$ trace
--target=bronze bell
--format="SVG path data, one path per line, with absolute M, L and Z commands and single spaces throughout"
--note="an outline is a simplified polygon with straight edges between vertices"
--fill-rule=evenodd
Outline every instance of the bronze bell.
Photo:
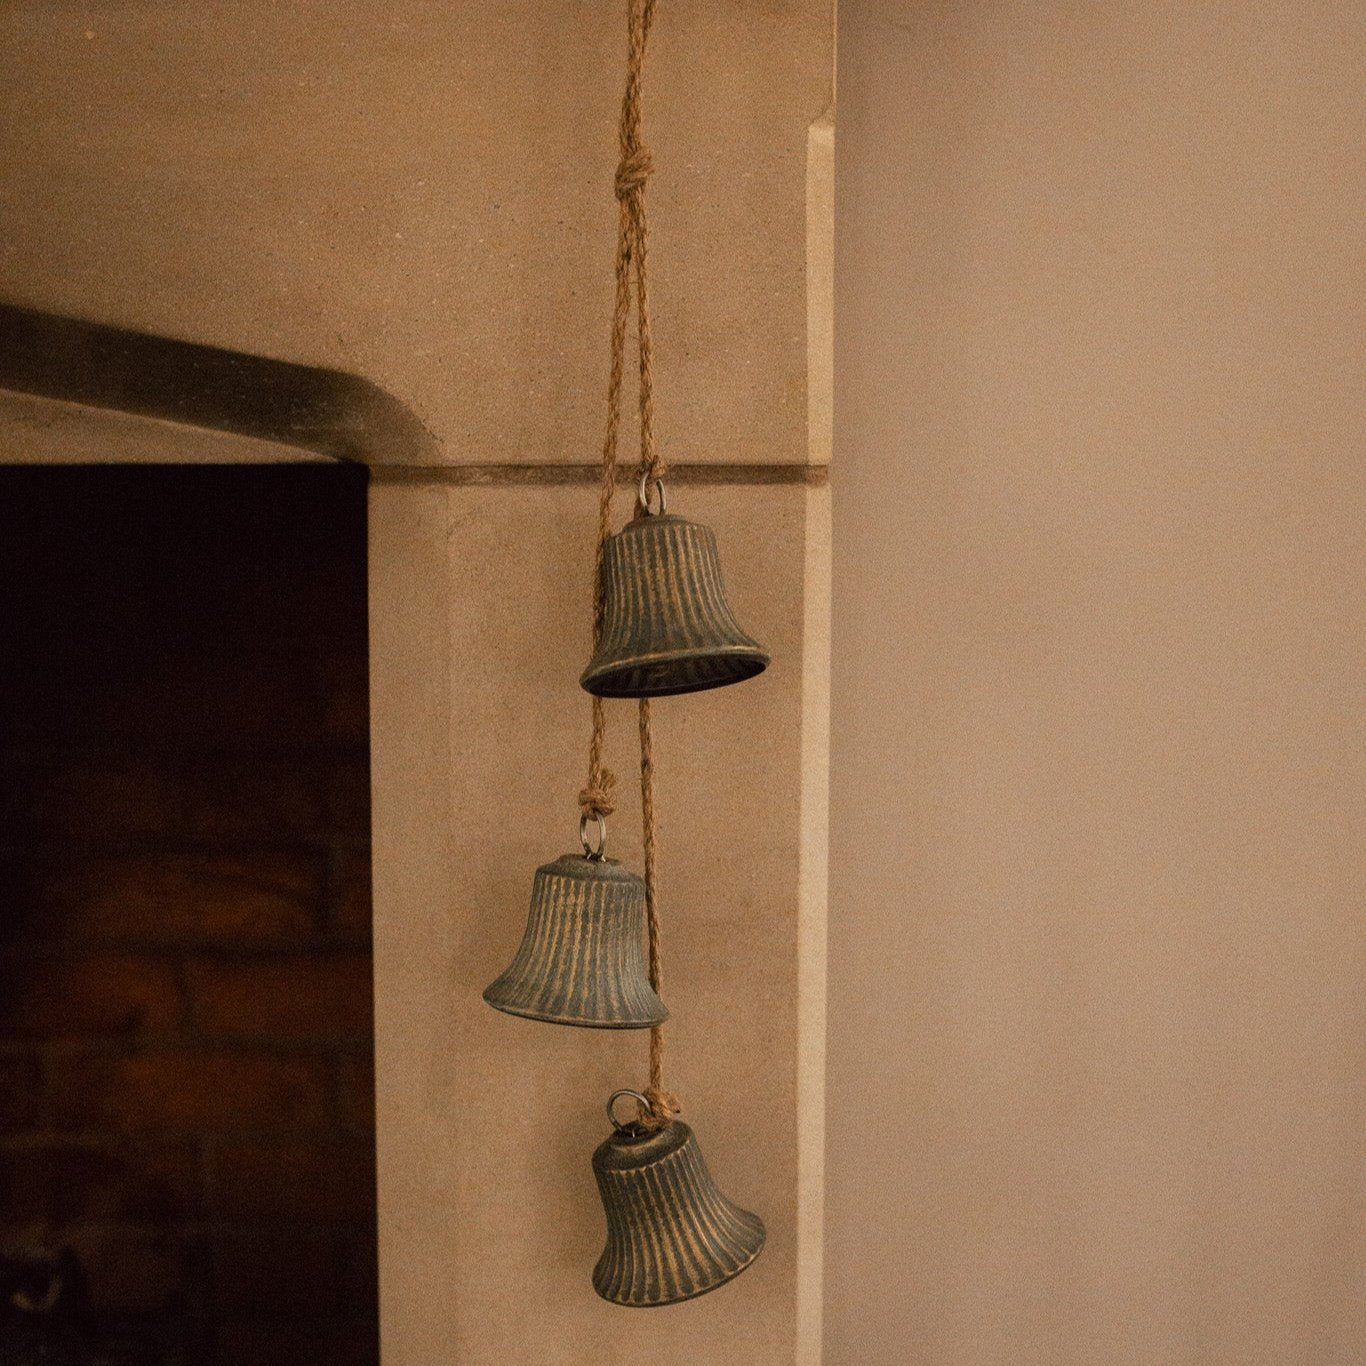
M 616 1132 L 597 1148 L 591 1160 L 607 1218 L 607 1243 L 591 1277 L 596 1292 L 606 1300 L 630 1307 L 654 1307 L 691 1299 L 715 1289 L 744 1271 L 762 1251 L 766 1235 L 762 1219 L 727 1200 L 712 1180 L 690 1126 L 675 1119 L 656 1132 L 635 1124 L 620 1125 L 613 1115 L 613 1104 L 624 1095 L 645 1103 L 639 1092 L 617 1091 L 607 1105 Z
M 770 656 L 738 626 L 727 602 L 712 529 L 665 513 L 663 486 L 659 483 L 659 512 L 650 514 L 641 493 L 641 513 L 604 543 L 602 565 L 605 614 L 597 651 L 579 680 L 589 693 L 605 697 L 657 697 L 699 691 L 738 682 L 762 672 Z
M 645 1028 L 667 1020 L 668 1012 L 649 984 L 642 949 L 645 914 L 645 883 L 617 862 L 589 852 L 568 854 L 536 870 L 526 931 L 513 963 L 482 993 L 486 1002 L 507 1013 L 548 1022 L 596 1028 Z

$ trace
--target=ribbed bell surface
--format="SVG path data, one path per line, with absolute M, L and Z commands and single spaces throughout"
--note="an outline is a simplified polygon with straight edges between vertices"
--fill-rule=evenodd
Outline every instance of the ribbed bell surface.
M 615 861 L 568 854 L 536 870 L 525 936 L 512 964 L 483 992 L 485 1001 L 506 1013 L 548 1022 L 596 1028 L 644 1028 L 663 1022 L 669 1013 L 649 985 L 642 948 L 645 916 L 644 882 Z
M 604 624 L 596 653 L 580 679 L 589 693 L 606 697 L 655 697 L 698 691 L 741 681 L 760 673 L 770 661 L 766 651 L 740 629 L 728 605 L 713 532 L 708 527 L 669 514 L 639 516 L 606 541 L 603 554 Z
M 690 1126 L 676 1119 L 656 1133 L 643 1133 L 634 1127 L 618 1131 L 594 1152 L 592 1163 L 607 1217 L 607 1245 L 593 1272 L 593 1287 L 602 1298 L 629 1307 L 653 1307 L 685 1301 L 719 1287 L 749 1266 L 761 1252 L 766 1237 L 762 1219 L 727 1200 L 712 1180 Z

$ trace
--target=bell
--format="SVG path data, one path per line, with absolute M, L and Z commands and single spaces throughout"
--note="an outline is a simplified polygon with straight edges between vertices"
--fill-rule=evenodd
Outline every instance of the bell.
M 483 993 L 485 1001 L 506 1013 L 548 1022 L 598 1028 L 645 1028 L 667 1020 L 668 1012 L 649 984 L 641 945 L 645 915 L 645 883 L 614 861 L 588 852 L 566 855 L 536 870 L 525 937 L 510 966 Z
M 759 1255 L 766 1237 L 762 1219 L 729 1201 L 713 1183 L 690 1126 L 676 1119 L 654 1132 L 636 1124 L 620 1125 L 613 1116 L 615 1132 L 594 1152 L 592 1163 L 607 1218 L 607 1243 L 591 1277 L 596 1291 L 603 1299 L 630 1307 L 651 1307 L 681 1302 L 711 1291 L 743 1272 Z M 608 1114 L 619 1097 L 630 1096 L 644 1103 L 638 1092 L 618 1091 L 609 1102 Z
M 589 693 L 605 697 L 656 697 L 699 691 L 738 682 L 762 672 L 770 656 L 738 626 L 729 608 L 720 570 L 714 533 L 708 527 L 665 513 L 662 484 L 658 513 L 639 515 L 604 543 L 602 565 L 605 612 L 597 651 L 579 681 Z

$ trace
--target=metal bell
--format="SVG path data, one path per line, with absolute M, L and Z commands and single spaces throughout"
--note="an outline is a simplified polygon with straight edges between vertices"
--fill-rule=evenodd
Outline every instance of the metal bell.
M 645 1028 L 666 1021 L 669 1013 L 649 984 L 642 948 L 645 919 L 645 883 L 615 861 L 590 853 L 585 839 L 585 854 L 567 854 L 537 869 L 523 942 L 509 967 L 482 993 L 486 1002 L 506 1013 L 548 1022 L 596 1028 Z
M 624 1095 L 645 1103 L 637 1092 L 617 1091 L 607 1105 L 616 1132 L 597 1148 L 591 1160 L 607 1218 L 607 1243 L 591 1277 L 596 1291 L 603 1299 L 630 1307 L 653 1307 L 685 1301 L 713 1290 L 744 1271 L 762 1251 L 766 1235 L 762 1219 L 727 1200 L 712 1180 L 690 1127 L 677 1119 L 655 1132 L 636 1124 L 620 1125 L 613 1115 L 613 1104 Z
M 666 513 L 662 483 L 659 488 L 659 512 L 639 515 L 604 543 L 602 566 L 605 615 L 596 653 L 579 680 L 589 693 L 605 697 L 655 697 L 699 691 L 738 682 L 762 672 L 770 656 L 738 626 L 728 604 L 719 565 L 715 535 L 710 528 Z M 647 507 L 643 486 L 639 506 Z

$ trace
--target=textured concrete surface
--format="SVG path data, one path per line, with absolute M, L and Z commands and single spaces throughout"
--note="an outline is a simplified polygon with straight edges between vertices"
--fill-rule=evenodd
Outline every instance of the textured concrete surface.
M 375 745 L 376 947 L 383 1315 L 386 1362 L 629 1363 L 647 1327 L 654 1359 L 673 1365 L 730 1358 L 769 1364 L 798 1360 L 799 1127 L 820 1151 L 819 1094 L 807 1090 L 805 1119 L 798 1116 L 798 1074 L 811 1045 L 799 1021 L 798 952 L 803 785 L 805 538 L 823 525 L 826 490 L 790 486 L 677 492 L 678 509 L 715 526 L 736 615 L 774 656 L 766 674 L 734 687 L 655 704 L 670 1082 L 680 1093 L 714 1175 L 732 1197 L 767 1220 L 770 1244 L 753 1269 L 714 1295 L 640 1319 L 593 1296 L 588 1279 L 605 1234 L 588 1158 L 607 1132 L 603 1106 L 613 1088 L 644 1082 L 647 1034 L 570 1030 L 499 1015 L 479 998 L 483 987 L 507 965 L 522 935 L 535 866 L 574 847 L 588 731 L 588 699 L 573 682 L 588 654 L 588 571 L 596 508 L 586 489 L 380 485 L 372 493 L 372 710 Z M 639 868 L 634 703 L 610 703 L 609 764 L 618 772 L 622 805 L 610 822 L 611 852 Z

